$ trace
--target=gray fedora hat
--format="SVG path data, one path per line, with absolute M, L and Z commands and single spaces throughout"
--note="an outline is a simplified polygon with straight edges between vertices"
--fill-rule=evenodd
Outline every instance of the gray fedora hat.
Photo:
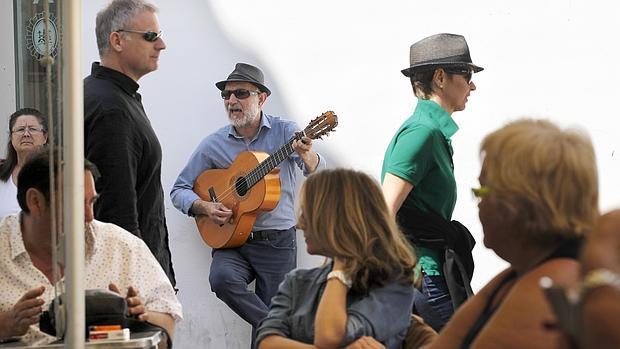
M 465 65 L 471 67 L 475 73 L 483 70 L 483 68 L 473 64 L 467 43 L 463 36 L 455 34 L 442 33 L 430 36 L 415 43 L 410 47 L 410 67 L 400 71 L 406 76 L 411 76 L 412 72 L 440 66 L 461 66 Z
M 262 71 L 257 67 L 244 63 L 237 63 L 234 70 L 230 74 L 226 80 L 220 81 L 215 84 L 219 90 L 223 91 L 225 87 L 227 82 L 247 82 L 251 83 L 255 85 L 263 92 L 267 93 L 268 97 L 272 92 L 264 85 L 264 76 Z

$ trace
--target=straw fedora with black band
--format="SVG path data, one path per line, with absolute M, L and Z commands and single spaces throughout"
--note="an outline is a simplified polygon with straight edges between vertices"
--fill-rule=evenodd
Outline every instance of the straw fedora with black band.
M 264 76 L 262 71 L 257 67 L 244 63 L 237 63 L 234 70 L 230 74 L 226 80 L 220 81 L 215 84 L 219 90 L 223 91 L 225 87 L 227 82 L 247 82 L 251 83 L 255 85 L 263 92 L 267 93 L 268 97 L 272 92 L 264 85 Z
M 418 71 L 428 70 L 434 67 L 465 66 L 471 67 L 474 73 L 481 72 L 483 68 L 473 64 L 467 43 L 463 35 L 443 33 L 430 36 L 415 43 L 410 47 L 410 67 L 400 71 L 408 78 L 413 72 Z

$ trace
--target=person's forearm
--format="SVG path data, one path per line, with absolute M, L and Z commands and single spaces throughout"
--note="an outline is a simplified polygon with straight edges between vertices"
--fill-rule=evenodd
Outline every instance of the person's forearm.
M 205 207 L 201 204 L 203 200 L 199 199 L 195 199 L 197 200 L 194 200 L 188 211 L 188 214 L 196 216 L 199 215 L 207 215 L 206 207 Z
M 161 312 L 149 311 L 148 314 L 148 322 L 161 327 L 165 329 L 172 340 L 174 336 L 175 328 L 175 323 L 174 319 L 170 314 Z
M 411 183 L 409 183 L 402 179 L 388 172 L 385 175 L 382 185 L 382 190 L 384 194 L 388 208 L 392 214 L 393 217 L 396 217 L 397 212 L 399 211 L 403 203 L 407 197 L 414 187 Z
M 259 343 L 258 349 L 318 349 L 317 347 L 311 344 L 302 343 L 291 339 L 276 335 L 271 335 L 265 338 Z
M 315 322 L 315 327 L 314 344 L 319 348 L 335 348 L 340 345 L 345 335 L 347 318 L 346 302 L 348 289 L 340 280 L 333 278 L 328 281 L 318 307 Z
M 302 159 L 308 171 L 308 173 L 311 173 L 315 172 L 318 167 L 319 161 L 319 157 L 317 153 L 313 151 L 309 151 Z

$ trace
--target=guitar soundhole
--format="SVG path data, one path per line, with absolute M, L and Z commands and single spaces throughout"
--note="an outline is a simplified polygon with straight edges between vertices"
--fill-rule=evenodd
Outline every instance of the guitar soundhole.
M 238 177 L 235 183 L 235 187 L 237 192 L 239 196 L 245 196 L 248 191 L 248 185 L 247 180 L 243 177 Z

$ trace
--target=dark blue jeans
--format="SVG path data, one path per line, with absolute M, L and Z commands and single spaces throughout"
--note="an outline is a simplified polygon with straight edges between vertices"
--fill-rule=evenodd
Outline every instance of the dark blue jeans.
M 423 274 L 422 292 L 415 292 L 414 297 L 414 312 L 421 316 L 432 328 L 439 332 L 449 320 L 454 312 L 453 305 L 446 282 L 443 276 L 430 276 Z
M 443 276 L 432 276 L 424 275 L 422 291 L 427 298 L 430 305 L 435 310 L 442 322 L 442 327 L 448 322 L 454 312 L 452 302 L 446 282 Z
M 212 261 L 209 278 L 212 291 L 236 313 L 246 321 L 252 325 L 252 342 L 254 342 L 256 327 L 261 320 L 266 317 L 272 297 L 276 294 L 279 285 L 287 273 L 296 267 L 296 231 L 294 227 L 287 230 L 273 230 L 260 232 L 260 237 L 249 239 L 242 247 L 231 249 L 214 249 L 212 253 Z M 255 280 L 255 293 L 248 289 L 248 284 Z

